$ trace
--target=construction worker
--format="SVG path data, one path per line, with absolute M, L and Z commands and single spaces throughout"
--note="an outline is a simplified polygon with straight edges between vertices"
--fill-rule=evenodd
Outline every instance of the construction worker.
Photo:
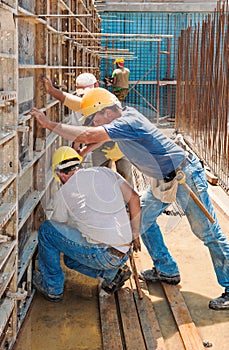
M 129 86 L 129 82 L 130 70 L 124 66 L 124 59 L 122 57 L 116 58 L 114 64 L 116 65 L 116 69 L 112 72 L 112 82 L 113 92 L 116 97 L 122 102 L 126 100 L 126 97 L 128 93 Z
M 64 262 L 66 266 L 88 276 L 95 278 L 99 277 L 103 279 L 100 289 L 110 294 L 119 289 L 130 276 L 131 272 L 125 263 L 128 258 L 128 254 L 132 240 L 134 239 L 133 248 L 137 252 L 140 248 L 139 232 L 140 226 L 140 205 L 139 196 L 121 176 L 110 169 L 102 167 L 93 167 L 85 169 L 81 167 L 82 158 L 72 147 L 62 146 L 54 152 L 52 163 L 53 175 L 62 185 L 55 195 L 53 203 L 53 211 L 51 219 L 42 223 L 38 231 L 38 259 L 40 271 L 34 271 L 33 283 L 37 289 L 48 301 L 57 302 L 63 300 L 64 275 L 60 263 L 60 253 L 64 253 Z M 128 203 L 129 213 L 125 210 Z
M 159 226 L 156 221 L 159 215 L 175 200 L 184 210 L 193 232 L 206 246 L 209 250 L 217 278 L 220 285 L 225 288 L 225 292 L 221 296 L 210 301 L 209 307 L 216 310 L 229 309 L 229 244 L 218 223 L 207 189 L 208 185 L 203 167 L 196 155 L 189 153 L 166 136 L 153 124 L 135 109 L 131 107 L 120 108 L 115 96 L 105 89 L 98 88 L 87 92 L 82 99 L 77 101 L 77 105 L 90 127 L 79 127 L 67 126 L 50 121 L 43 113 L 36 109 L 32 109 L 31 114 L 35 117 L 42 127 L 54 131 L 58 134 L 70 140 L 74 140 L 87 144 L 110 140 L 117 141 L 121 150 L 132 163 L 143 173 L 150 178 L 151 185 L 146 189 L 141 198 L 142 217 L 141 224 L 141 236 L 154 263 L 154 267 L 141 272 L 142 278 L 148 281 L 161 281 L 171 284 L 178 284 L 180 280 L 180 273 L 176 262 L 169 252 L 166 246 Z M 191 189 L 214 219 L 214 223 L 210 222 L 206 215 L 187 193 L 184 187 L 177 180 L 177 173 L 179 169 L 186 177 L 186 184 Z
M 109 142 L 103 143 L 99 146 L 93 147 L 91 156 L 92 166 L 105 166 L 111 168 L 114 166 L 119 174 L 123 176 L 129 183 L 133 187 L 132 167 L 130 163 L 124 155 L 120 150 L 117 143 L 111 141 Z M 97 79 L 92 73 L 81 73 L 76 79 L 76 96 L 59 90 L 54 87 L 51 82 L 48 78 L 44 78 L 44 82 L 46 91 L 52 96 L 56 98 L 64 104 L 74 111 L 72 121 L 72 125 L 82 125 L 82 116 L 80 112 L 74 110 L 75 106 L 74 102 L 75 98 L 83 96 L 88 90 L 99 86 Z M 79 150 L 80 144 L 75 142 L 74 147 L 78 152 Z M 85 159 L 86 164 L 89 159 Z

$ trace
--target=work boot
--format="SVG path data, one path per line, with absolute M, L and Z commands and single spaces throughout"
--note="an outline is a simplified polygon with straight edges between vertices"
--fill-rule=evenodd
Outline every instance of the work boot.
M 229 310 L 229 292 L 224 292 L 220 297 L 213 299 L 209 302 L 209 307 L 210 309 L 219 310 Z
M 159 281 L 167 283 L 167 284 L 176 285 L 180 282 L 180 275 L 178 274 L 179 275 L 168 276 L 156 271 L 156 268 L 154 268 L 150 269 L 144 270 L 139 273 L 139 277 L 143 280 L 150 282 L 155 282 Z
M 124 265 L 124 266 L 120 268 L 113 281 L 109 284 L 104 280 L 101 285 L 101 289 L 105 291 L 106 293 L 111 294 L 113 293 L 122 287 L 126 281 L 130 278 L 131 274 L 131 272 L 128 266 L 126 265 Z
M 57 303 L 58 302 L 62 301 L 63 297 L 63 294 L 55 295 L 56 294 L 47 293 L 49 292 L 45 290 L 42 285 L 42 277 L 39 270 L 35 270 L 33 274 L 33 284 L 38 291 L 49 301 Z

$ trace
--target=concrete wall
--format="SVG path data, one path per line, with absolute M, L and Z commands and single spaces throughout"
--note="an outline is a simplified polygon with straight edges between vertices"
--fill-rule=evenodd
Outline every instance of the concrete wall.
M 218 1 L 200 1 L 196 0 L 192 1 L 183 0 L 179 1 L 172 0 L 168 1 L 155 1 L 151 2 L 150 0 L 139 1 L 127 0 L 103 0 L 105 1 L 97 0 L 100 2 L 95 2 L 96 6 L 99 11 L 123 12 L 124 11 L 130 12 L 128 11 L 135 12 L 209 12 L 214 11 Z

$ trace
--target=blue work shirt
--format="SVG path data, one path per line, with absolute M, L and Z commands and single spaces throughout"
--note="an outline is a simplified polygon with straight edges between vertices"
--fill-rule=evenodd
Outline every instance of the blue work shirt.
M 133 165 L 135 165 L 141 172 L 150 177 L 161 179 L 165 177 L 182 163 L 185 157 L 185 151 L 168 137 L 164 134 L 152 123 L 134 108 L 132 107 L 125 107 L 122 112 L 122 116 L 112 121 L 111 123 L 103 125 L 104 128 L 113 141 L 117 141 L 120 148 L 123 153 Z

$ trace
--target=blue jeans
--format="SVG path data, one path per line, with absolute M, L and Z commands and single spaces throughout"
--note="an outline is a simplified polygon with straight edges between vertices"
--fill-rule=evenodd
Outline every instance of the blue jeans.
M 38 258 L 43 287 L 49 293 L 57 295 L 63 293 L 64 281 L 64 275 L 60 263 L 60 253 L 64 253 L 64 262 L 67 267 L 75 270 L 83 274 L 94 278 L 101 277 L 105 279 L 108 284 L 114 279 L 120 267 L 125 263 L 128 258 L 127 254 L 121 259 L 107 251 L 108 245 L 88 243 L 78 230 L 63 224 L 52 221 L 45 221 L 40 225 L 38 232 Z
M 176 199 L 177 203 L 183 208 L 194 234 L 208 247 L 219 284 L 224 287 L 226 292 L 229 292 L 229 244 L 217 221 L 216 216 L 207 191 L 208 186 L 204 170 L 197 157 L 193 157 L 182 169 L 186 175 L 186 183 L 198 197 L 215 220 L 216 221 L 212 224 L 202 211 L 188 194 L 182 185 L 179 184 Z M 169 252 L 165 244 L 160 228 L 156 222 L 157 218 L 170 204 L 164 203 L 154 197 L 149 187 L 143 194 L 141 200 L 142 214 L 141 231 L 142 239 L 154 263 L 155 268 L 163 274 L 171 276 L 179 274 L 178 266 L 176 262 Z

